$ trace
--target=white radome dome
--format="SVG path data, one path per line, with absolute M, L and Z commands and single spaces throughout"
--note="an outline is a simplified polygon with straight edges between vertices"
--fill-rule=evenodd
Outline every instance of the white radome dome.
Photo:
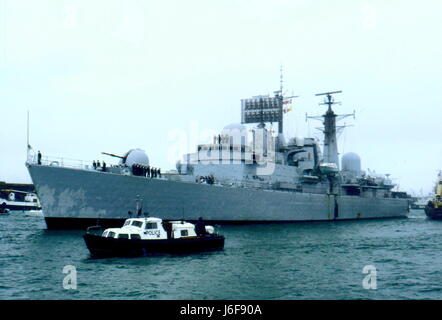
M 223 128 L 223 132 L 225 131 L 229 131 L 231 132 L 236 130 L 238 132 L 247 132 L 247 128 L 244 125 L 240 123 L 233 123 L 228 125 Z
M 342 169 L 344 171 L 361 172 L 361 159 L 359 155 L 355 153 L 351 152 L 344 154 L 341 161 Z
M 247 128 L 243 125 L 239 123 L 233 123 L 224 127 L 221 133 L 221 135 L 230 137 L 230 141 L 234 144 L 238 144 L 243 145 L 247 144 L 247 139 L 248 133 Z
M 130 149 L 124 156 L 124 161 L 123 158 L 120 162 L 120 164 L 125 164 L 129 166 L 131 166 L 134 164 L 139 164 L 147 166 L 149 165 L 149 159 L 147 155 L 144 150 L 138 149 Z

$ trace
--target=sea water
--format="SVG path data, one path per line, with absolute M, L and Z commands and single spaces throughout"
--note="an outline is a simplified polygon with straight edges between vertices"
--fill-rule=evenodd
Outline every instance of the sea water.
M 47 230 L 43 218 L 26 216 L 22 213 L 14 212 L 6 216 L 0 216 L 0 299 L 442 299 L 442 221 L 434 221 L 427 219 L 422 211 L 411 211 L 408 218 L 400 219 L 233 226 L 222 226 L 217 229 L 226 237 L 224 249 L 220 251 L 181 255 L 162 255 L 150 257 L 132 258 L 91 259 L 82 237 L 85 231 L 59 231 Z

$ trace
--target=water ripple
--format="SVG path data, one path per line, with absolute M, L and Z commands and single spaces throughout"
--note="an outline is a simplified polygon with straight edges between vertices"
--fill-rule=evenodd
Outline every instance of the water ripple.
M 247 299 L 442 299 L 442 287 L 440 283 L 440 262 L 442 258 L 442 224 L 427 219 L 420 213 L 413 212 L 408 219 L 309 223 L 301 224 L 280 224 L 237 226 L 223 226 L 221 230 L 226 237 L 225 249 L 217 252 L 186 255 L 165 255 L 128 259 L 91 259 L 83 241 L 81 231 L 46 231 L 43 221 L 16 214 L 0 218 L 0 299 Z M 374 265 L 377 269 L 377 290 L 365 290 L 362 286 L 362 281 L 366 275 L 361 272 L 365 265 Z M 77 272 L 77 290 L 64 290 L 62 283 L 65 276 L 62 272 L 64 265 L 75 265 Z

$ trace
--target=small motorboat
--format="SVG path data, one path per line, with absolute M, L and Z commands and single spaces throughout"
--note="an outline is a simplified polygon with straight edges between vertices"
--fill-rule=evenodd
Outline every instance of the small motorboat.
M 183 221 L 164 221 L 160 218 L 148 217 L 143 218 L 132 218 L 126 219 L 122 228 L 109 228 L 104 230 L 99 226 L 89 227 L 84 237 L 85 242 L 92 256 L 97 257 L 126 256 L 144 256 L 157 253 L 184 253 L 222 249 L 224 246 L 225 237 L 221 235 L 217 234 L 213 226 L 206 226 L 201 219 L 195 224 Z

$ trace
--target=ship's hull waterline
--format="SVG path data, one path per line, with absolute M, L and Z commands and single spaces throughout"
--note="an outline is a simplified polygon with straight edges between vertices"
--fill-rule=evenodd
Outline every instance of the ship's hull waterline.
M 48 229 L 80 229 L 96 224 L 98 219 L 103 226 L 120 226 L 121 222 L 128 217 L 128 211 L 135 213 L 135 201 L 138 197 L 143 200 L 143 211 L 165 220 L 181 220 L 194 221 L 201 217 L 205 220 L 213 223 L 226 224 L 234 223 L 238 224 L 257 223 L 343 220 L 406 217 L 408 210 L 408 200 L 396 198 L 366 198 L 355 196 L 336 196 L 332 195 L 227 187 L 195 183 L 191 183 L 124 175 L 61 167 L 27 164 L 28 168 L 42 206 Z

